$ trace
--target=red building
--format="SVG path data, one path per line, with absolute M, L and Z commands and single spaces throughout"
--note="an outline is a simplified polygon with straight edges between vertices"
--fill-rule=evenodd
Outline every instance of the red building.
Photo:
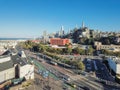
M 63 46 L 70 43 L 70 40 L 68 39 L 54 38 L 51 38 L 50 40 L 50 44 L 53 45 Z
M 31 42 L 36 43 L 40 43 L 42 41 L 38 40 L 31 40 Z

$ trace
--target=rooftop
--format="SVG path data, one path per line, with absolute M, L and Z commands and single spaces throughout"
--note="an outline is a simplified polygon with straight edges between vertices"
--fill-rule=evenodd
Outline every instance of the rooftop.
M 0 55 L 0 59 L 8 57 L 11 57 L 8 55 Z
M 10 55 L 11 54 L 10 50 L 5 51 L 2 55 L 6 56 L 4 55 Z
M 10 56 L 8 55 L 3 55 L 5 56 L 0 56 L 0 63 L 6 62 L 11 60 Z
M 18 55 L 12 55 L 11 57 L 7 55 L 4 55 L 0 57 L 0 71 L 3 71 L 10 68 L 14 67 L 14 64 L 20 64 L 18 65 L 23 66 L 27 64 L 28 64 L 27 61 L 27 59 L 25 58 L 23 58 Z
M 18 55 L 13 55 L 12 57 L 11 55 L 11 60 L 12 60 L 14 64 L 20 64 L 18 65 L 23 66 L 27 64 L 27 62 L 26 58 L 22 58 Z
M 113 62 L 114 60 L 116 64 L 120 64 L 120 58 L 114 57 L 110 57 L 111 60 L 112 58 Z
M 4 71 L 5 70 L 13 67 L 13 63 L 12 60 L 6 62 L 0 63 L 0 71 Z
M 1 56 L 5 56 L 13 54 L 17 54 L 18 51 L 15 49 L 11 48 L 6 51 L 4 52 L 3 53 Z

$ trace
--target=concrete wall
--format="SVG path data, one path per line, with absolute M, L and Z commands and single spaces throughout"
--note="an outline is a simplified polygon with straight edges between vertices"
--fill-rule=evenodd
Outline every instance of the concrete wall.
M 116 65 L 115 61 L 114 61 L 111 59 L 109 59 L 108 62 L 111 69 L 116 73 Z
M 21 66 L 20 69 L 20 78 L 25 77 L 27 79 L 34 79 L 34 65 L 26 64 L 28 65 Z
M 120 64 L 118 62 L 116 65 L 116 62 L 114 60 L 110 59 L 108 61 L 110 67 L 116 74 L 120 74 Z
M 0 83 L 13 78 L 15 77 L 15 71 L 14 67 L 9 69 L 8 69 L 0 72 Z
M 116 73 L 119 74 L 120 74 L 120 64 L 117 64 L 117 69 Z

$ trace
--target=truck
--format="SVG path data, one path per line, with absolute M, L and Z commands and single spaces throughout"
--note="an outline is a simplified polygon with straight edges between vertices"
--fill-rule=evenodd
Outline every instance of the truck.
M 24 79 L 25 78 L 17 78 L 19 79 L 15 79 L 11 80 L 13 86 L 14 85 L 21 84 Z

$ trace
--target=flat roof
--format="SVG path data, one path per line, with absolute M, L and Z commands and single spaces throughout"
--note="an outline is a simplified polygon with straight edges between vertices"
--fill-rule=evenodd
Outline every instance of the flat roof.
M 27 64 L 28 64 L 27 61 L 27 59 L 26 58 L 22 58 L 18 55 L 13 55 L 12 57 L 11 55 L 11 60 L 12 60 L 14 64 L 20 64 L 18 65 L 23 66 Z
M 14 64 L 20 64 L 18 65 L 23 66 L 27 64 L 28 64 L 27 61 L 27 59 L 26 58 L 22 58 L 18 55 L 14 55 L 12 56 L 11 56 L 10 60 L 0 63 L 0 71 L 3 71 L 11 68 L 14 67 Z M 7 56 L 2 56 L 5 57 Z
M 3 71 L 11 68 L 15 66 L 12 65 L 14 65 L 12 61 L 12 60 L 6 62 L 0 63 L 0 71 Z
M 10 55 L 0 55 L 0 59 L 3 58 L 10 57 Z
M 6 62 L 11 60 L 10 56 L 8 55 L 2 55 L 4 56 L 0 56 L 0 63 Z
M 120 64 L 120 58 L 114 57 L 109 58 L 112 59 L 114 61 L 115 61 L 116 64 Z
M 2 54 L 3 56 L 8 55 L 10 55 L 12 53 L 17 53 L 17 50 L 15 49 L 11 49 L 13 48 L 9 49 Z

